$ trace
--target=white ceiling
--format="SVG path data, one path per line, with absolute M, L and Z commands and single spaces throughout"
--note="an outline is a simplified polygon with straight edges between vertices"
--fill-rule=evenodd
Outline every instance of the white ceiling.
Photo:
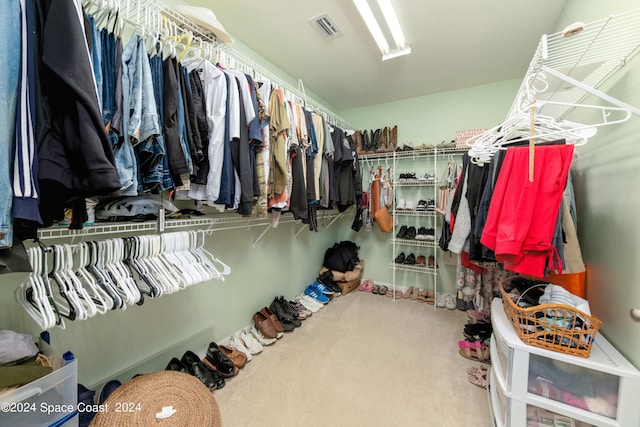
M 320 95 L 337 109 L 342 110 L 523 77 L 541 36 L 554 30 L 566 0 L 448 0 L 395 0 L 394 4 L 412 54 L 383 62 L 379 51 L 351 0 L 306 1 L 302 0 L 187 0 L 190 4 L 210 8 L 230 34 L 295 78 L 301 78 L 306 88 Z M 335 40 L 324 37 L 308 20 L 326 12 L 345 34 Z

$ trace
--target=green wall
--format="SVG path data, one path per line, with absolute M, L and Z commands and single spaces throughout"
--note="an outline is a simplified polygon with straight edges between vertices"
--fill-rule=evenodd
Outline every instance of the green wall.
M 585 262 L 589 266 L 587 278 L 587 292 L 593 313 L 604 322 L 601 331 L 635 366 L 640 367 L 640 324 L 633 322 L 629 316 L 630 307 L 640 307 L 640 266 L 637 261 L 640 256 L 640 228 L 637 223 L 640 210 L 640 200 L 637 189 L 640 185 L 640 116 L 632 116 L 630 120 L 622 124 L 599 128 L 598 134 L 579 150 L 579 160 L 573 163 L 573 172 L 578 211 L 578 232 Z M 640 6 L 636 0 L 620 0 L 603 2 L 596 0 L 570 0 L 559 22 L 557 31 L 576 21 L 589 22 L 634 9 Z M 609 82 L 602 87 L 606 93 L 636 107 L 640 107 L 640 59 L 638 55 Z M 599 101 L 592 97 L 586 102 L 595 104 Z
M 457 130 L 488 128 L 504 120 L 522 80 L 518 79 L 441 93 L 355 109 L 342 111 L 341 115 L 357 129 L 376 129 L 380 127 L 398 125 L 398 143 L 411 141 L 414 146 L 426 143 L 435 145 L 442 141 L 454 139 Z M 361 248 L 361 252 L 367 263 L 365 276 L 386 283 L 393 283 L 393 272 L 389 265 L 394 257 L 390 234 L 381 232 L 375 225 L 372 232 L 351 233 L 351 237 Z M 424 157 L 417 160 L 408 159 L 396 161 L 396 176 L 403 172 L 414 172 L 419 176 L 425 172 L 435 173 L 437 178 L 441 177 L 447 167 L 448 156 Z M 451 294 L 455 293 L 455 266 L 446 266 L 443 260 L 444 252 L 436 249 L 439 268 L 437 280 L 437 289 Z M 433 287 L 433 276 L 402 271 L 396 271 L 395 284 L 428 288 Z M 414 200 L 431 198 L 438 200 L 432 187 L 408 188 L 396 188 L 397 198 L 410 198 Z M 404 217 L 398 217 L 398 224 L 431 227 L 436 230 L 436 239 L 440 234 L 442 223 L 439 215 L 437 221 Z M 363 166 L 363 184 L 368 185 L 370 167 L 381 163 L 384 169 L 393 165 L 393 160 L 375 160 Z M 415 251 L 415 255 L 422 254 L 428 256 L 431 250 L 415 250 L 418 248 L 400 247 L 395 253 Z M 460 156 L 456 154 L 454 160 L 460 163 Z

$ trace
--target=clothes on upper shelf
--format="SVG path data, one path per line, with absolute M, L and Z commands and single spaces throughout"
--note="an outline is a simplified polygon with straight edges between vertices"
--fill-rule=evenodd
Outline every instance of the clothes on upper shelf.
M 36 227 L 48 226 L 64 217 L 64 209 L 73 208 L 72 228 L 81 228 L 86 219 L 85 197 L 101 195 L 135 195 L 169 190 L 176 199 L 196 200 L 220 209 L 235 209 L 244 216 L 266 217 L 270 209 L 276 217 L 282 211 L 291 211 L 297 219 L 313 224 L 316 207 L 344 210 L 362 198 L 355 142 L 344 131 L 328 123 L 325 117 L 294 102 L 290 95 L 261 76 L 258 80 L 248 74 L 210 62 L 193 49 L 176 56 L 160 38 L 150 45 L 143 35 L 134 34 L 127 42 L 121 39 L 112 20 L 97 19 L 84 13 L 80 0 L 65 2 L 22 0 L 4 14 L 6 50 L 0 77 L 5 101 L 0 113 L 11 126 L 6 126 L 1 141 L 8 156 L 15 152 L 14 158 L 0 158 L 8 172 L 0 184 L 15 195 L 1 206 L 0 246 L 9 247 L 13 242 L 12 214 L 16 220 L 17 240 L 36 237 Z M 10 50 L 19 44 L 21 50 Z
M 575 208 L 572 185 L 569 175 L 574 146 L 561 140 L 535 146 L 534 179 L 529 182 L 529 149 L 525 147 L 510 147 L 504 152 L 498 152 L 489 165 L 480 166 L 472 163 L 467 155 L 463 155 L 463 166 L 452 202 L 450 215 L 447 219 L 451 225 L 451 240 L 447 247 L 454 252 L 468 254 L 469 262 L 475 265 L 490 265 L 498 261 L 508 270 L 539 277 L 543 277 L 551 272 L 577 273 L 585 270 L 577 238 Z M 472 268 L 471 264 L 462 264 Z

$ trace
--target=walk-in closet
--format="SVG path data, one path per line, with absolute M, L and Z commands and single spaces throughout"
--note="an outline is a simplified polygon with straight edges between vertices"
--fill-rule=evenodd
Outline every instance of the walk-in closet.
M 633 0 L 454 1 L 356 0 L 320 2 L 189 0 L 16 0 L 3 5 L 1 55 L 0 206 L 0 426 L 226 426 L 640 427 L 640 273 L 638 269 L 640 186 L 640 8 Z

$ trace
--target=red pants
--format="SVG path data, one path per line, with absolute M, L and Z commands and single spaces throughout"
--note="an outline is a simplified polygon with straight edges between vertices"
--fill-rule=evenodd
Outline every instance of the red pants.
M 496 259 L 504 263 L 505 269 L 540 277 L 544 276 L 546 266 L 561 272 L 562 264 L 552 243 L 554 232 L 562 197 L 570 167 L 574 149 L 574 145 L 535 146 L 534 165 L 534 182 L 529 182 L 529 147 L 513 147 L 508 150 L 493 193 L 486 222 L 481 239 L 483 245 L 495 251 Z

